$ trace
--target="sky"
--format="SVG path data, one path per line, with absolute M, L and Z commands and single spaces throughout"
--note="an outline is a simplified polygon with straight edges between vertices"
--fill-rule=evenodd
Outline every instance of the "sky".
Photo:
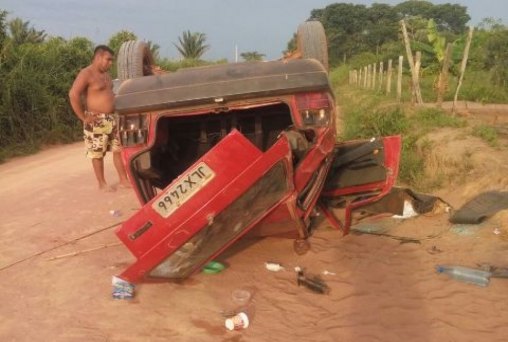
M 206 33 L 206 43 L 211 47 L 201 58 L 210 60 L 227 59 L 233 62 L 241 52 L 255 51 L 264 54 L 267 60 L 280 58 L 298 25 L 309 17 L 312 10 L 323 8 L 330 4 L 344 2 L 370 6 L 374 2 L 394 5 L 403 1 L 397 0 L 379 0 L 375 1 L 361 0 L 338 1 L 324 0 L 85 0 L 0 0 L 0 10 L 5 10 L 9 12 L 8 20 L 17 17 L 29 22 L 36 30 L 44 30 L 49 36 L 60 36 L 67 39 L 78 36 L 86 37 L 96 44 L 106 44 L 112 35 L 122 30 L 127 30 L 136 34 L 139 39 L 153 42 L 160 45 L 160 56 L 179 60 L 179 55 L 174 45 L 185 31 Z M 472 19 L 469 24 L 476 25 L 484 18 L 490 17 L 501 20 L 508 25 L 508 0 L 433 0 L 433 4 L 451 3 L 466 6 Z

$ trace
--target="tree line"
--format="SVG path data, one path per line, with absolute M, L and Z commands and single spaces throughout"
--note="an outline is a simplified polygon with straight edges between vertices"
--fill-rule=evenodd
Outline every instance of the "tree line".
M 405 20 L 413 51 L 422 51 L 422 72 L 428 74 L 437 73 L 448 43 L 452 43 L 452 57 L 451 72 L 456 74 L 465 44 L 470 16 L 467 12 L 467 7 L 456 4 L 434 4 L 429 1 L 421 1 L 409 0 L 393 6 L 387 4 L 375 3 L 369 6 L 346 3 L 335 3 L 324 8 L 312 10 L 309 20 L 320 20 L 326 31 L 329 47 L 330 65 L 335 66 L 345 64 L 358 68 L 371 63 L 392 59 L 405 54 L 400 25 L 401 20 Z M 508 88 L 508 28 L 499 20 L 485 18 L 475 31 L 467 68 L 489 74 L 492 85 L 504 88 Z M 294 39 L 288 43 L 288 50 L 294 49 Z

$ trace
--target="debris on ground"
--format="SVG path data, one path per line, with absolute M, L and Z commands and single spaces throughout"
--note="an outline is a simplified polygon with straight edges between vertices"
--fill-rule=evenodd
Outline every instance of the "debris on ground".
M 275 272 L 277 272 L 285 269 L 280 263 L 272 262 L 265 262 L 265 268 L 270 271 Z
M 479 224 L 489 217 L 504 209 L 508 209 L 508 192 L 496 191 L 488 191 L 478 195 L 469 201 L 456 211 L 450 219 L 450 222 L 454 223 L 469 224 Z
M 489 283 L 492 273 L 481 269 L 476 269 L 462 266 L 454 265 L 436 265 L 436 271 L 441 274 L 445 274 L 452 278 L 466 283 L 473 284 L 479 286 L 486 287 Z
M 210 261 L 202 268 L 203 273 L 210 274 L 215 274 L 219 273 L 225 269 L 226 268 L 225 265 L 217 261 Z
M 295 271 L 297 272 L 297 286 L 304 286 L 316 293 L 323 294 L 329 294 L 330 289 L 326 283 L 322 280 L 320 276 L 316 275 L 309 274 L 305 274 L 303 269 L 299 267 L 295 267 Z
M 125 299 L 129 300 L 133 298 L 134 296 L 135 285 L 118 277 L 114 276 L 112 278 L 112 287 L 113 285 L 112 298 L 115 299 Z

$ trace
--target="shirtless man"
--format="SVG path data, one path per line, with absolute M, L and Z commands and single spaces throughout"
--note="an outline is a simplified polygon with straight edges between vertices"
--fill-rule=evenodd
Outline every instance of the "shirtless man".
M 107 151 L 113 152 L 114 164 L 118 174 L 121 187 L 131 187 L 120 155 L 121 148 L 119 138 L 117 123 L 114 116 L 114 94 L 112 88 L 113 84 L 108 72 L 113 62 L 113 52 L 108 46 L 100 45 L 95 48 L 92 64 L 81 70 L 75 80 L 69 92 L 69 99 L 74 112 L 84 124 L 84 138 L 87 151 L 86 156 L 91 159 L 95 175 L 100 189 L 106 191 L 111 191 L 115 189 L 108 186 L 104 176 L 104 157 Z M 85 106 L 83 107 L 81 99 L 82 95 L 85 100 Z

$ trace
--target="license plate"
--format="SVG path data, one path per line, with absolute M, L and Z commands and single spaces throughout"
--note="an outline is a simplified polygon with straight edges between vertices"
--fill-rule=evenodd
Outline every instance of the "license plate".
M 215 173 L 206 163 L 202 162 L 183 175 L 177 183 L 173 185 L 160 196 L 159 199 L 152 204 L 152 208 L 163 217 L 166 218 L 170 216 L 173 212 L 197 193 L 204 186 L 215 177 Z

